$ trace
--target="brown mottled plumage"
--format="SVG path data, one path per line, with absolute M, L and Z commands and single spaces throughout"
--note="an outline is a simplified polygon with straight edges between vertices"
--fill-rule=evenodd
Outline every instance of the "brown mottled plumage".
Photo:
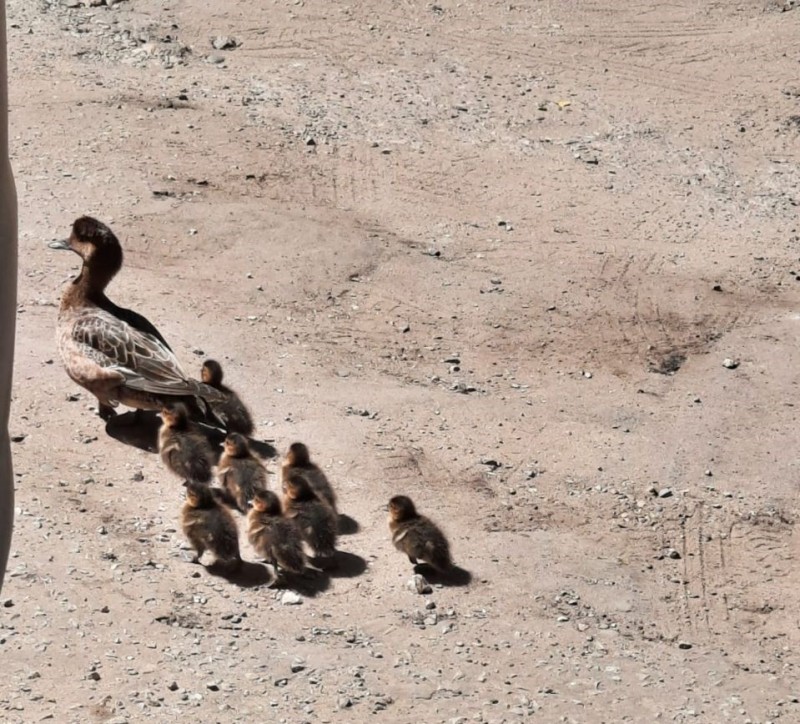
M 221 400 L 216 400 L 209 403 L 213 413 L 223 424 L 228 432 L 235 432 L 250 436 L 254 428 L 251 414 L 238 395 L 231 389 L 223 384 L 223 371 L 221 366 L 217 361 L 209 359 L 202 364 L 201 377 L 202 382 L 214 388 L 225 397 Z
M 210 487 L 199 483 L 187 483 L 186 501 L 181 512 L 181 520 L 183 531 L 196 552 L 193 562 L 197 562 L 206 550 L 211 551 L 217 559 L 238 567 L 241 563 L 237 526 L 234 518 L 228 509 L 219 504 Z
M 290 447 L 284 459 L 281 469 L 281 477 L 284 490 L 286 481 L 291 475 L 299 473 L 305 476 L 317 497 L 327 502 L 336 513 L 337 508 L 335 493 L 325 473 L 314 463 L 310 459 L 309 451 L 306 445 L 300 442 L 295 442 Z
M 162 461 L 173 473 L 187 481 L 205 483 L 210 483 L 214 461 L 213 451 L 207 439 L 193 422 L 189 420 L 186 408 L 181 403 L 170 407 L 163 408 L 160 413 L 163 423 L 159 433 L 159 451 Z
M 295 520 L 305 541 L 309 544 L 318 557 L 328 558 L 334 556 L 337 532 L 337 516 L 329 504 L 317 497 L 305 476 L 298 473 L 289 476 L 284 483 L 284 504 L 285 516 Z
M 107 419 L 115 414 L 113 409 L 120 403 L 138 409 L 156 410 L 174 401 L 192 402 L 196 396 L 209 401 L 225 399 L 220 392 L 186 375 L 168 344 L 152 323 L 136 312 L 118 306 L 106 297 L 105 289 L 122 267 L 123 254 L 119 241 L 107 225 L 85 215 L 75 221 L 69 239 L 50 243 L 51 248 L 75 251 L 84 261 L 80 272 L 64 291 L 58 316 L 57 337 L 60 356 L 70 378 L 97 397 L 101 416 Z
M 389 527 L 392 534 L 392 541 L 396 548 L 407 555 L 412 564 L 417 564 L 419 560 L 427 563 L 443 573 L 452 568 L 449 544 L 443 532 L 429 518 L 418 514 L 412 500 L 406 496 L 399 495 L 392 498 L 389 503 Z
M 303 548 L 303 537 L 295 519 L 283 518 L 280 500 L 276 494 L 267 490 L 259 490 L 254 495 L 251 508 L 248 514 L 248 538 L 253 547 L 266 561 L 279 568 L 294 573 L 302 573 L 306 566 L 306 558 Z
M 223 453 L 220 459 L 218 469 L 218 476 L 221 484 L 236 500 L 240 511 L 246 514 L 250 502 L 257 490 L 267 490 L 267 471 L 259 459 L 251 452 L 246 438 L 238 433 L 230 433 L 225 439 L 223 446 Z

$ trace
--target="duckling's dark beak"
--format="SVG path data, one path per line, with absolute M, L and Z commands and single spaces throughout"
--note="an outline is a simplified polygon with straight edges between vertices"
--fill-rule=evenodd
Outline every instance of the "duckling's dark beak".
M 49 248 L 59 250 L 71 250 L 71 247 L 67 239 L 53 241 L 48 244 Z

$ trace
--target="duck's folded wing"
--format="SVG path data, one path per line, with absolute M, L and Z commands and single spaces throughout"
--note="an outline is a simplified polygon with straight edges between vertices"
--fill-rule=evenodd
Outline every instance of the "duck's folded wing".
M 72 328 L 72 337 L 77 343 L 88 346 L 102 355 L 104 365 L 119 372 L 125 377 L 125 385 L 134 389 L 156 394 L 177 395 L 199 395 L 213 399 L 220 395 L 216 390 L 187 376 L 171 350 L 155 336 L 135 328 L 106 311 L 94 310 L 92 315 L 77 319 Z

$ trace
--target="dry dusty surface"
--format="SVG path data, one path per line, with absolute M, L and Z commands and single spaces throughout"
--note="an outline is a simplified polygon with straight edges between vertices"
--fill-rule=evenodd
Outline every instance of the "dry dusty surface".
M 21 262 L 15 399 L 12 413 L 18 521 L 0 615 L 3 722 L 273 721 L 500 722 L 800 722 L 800 603 L 798 599 L 798 370 L 800 366 L 800 13 L 790 0 L 517 2 L 134 0 L 89 8 L 75 0 L 10 0 L 9 15 L 13 155 L 20 200 Z M 308 442 L 360 530 L 341 537 L 342 567 L 290 606 L 286 591 L 265 586 L 266 568 L 249 565 L 250 578 L 230 581 L 192 564 L 177 521 L 183 490 L 155 455 L 107 434 L 90 397 L 68 380 L 56 355 L 54 331 L 60 289 L 77 271 L 77 257 L 46 249 L 84 212 L 110 223 L 124 243 L 127 263 L 108 295 L 152 319 L 195 374 L 204 355 L 216 357 L 256 415 L 259 440 Z M 384 504 L 402 491 L 446 528 L 468 585 L 437 585 L 425 596 L 407 588 L 413 569 L 389 542 Z M 212 48 L 221 35 L 237 47 Z

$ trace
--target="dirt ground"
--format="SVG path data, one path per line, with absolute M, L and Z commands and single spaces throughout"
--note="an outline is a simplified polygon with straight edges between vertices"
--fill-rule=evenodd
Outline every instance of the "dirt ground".
M 797 392 L 800 364 L 800 15 L 789 1 L 409 2 L 133 0 L 92 8 L 73 0 L 9 1 L 12 153 L 20 200 L 20 285 L 15 396 L 12 413 L 17 494 L 16 534 L 0 611 L 1 715 L 4 722 L 268 721 L 305 722 L 748 722 L 800 721 Z M 90 397 L 65 377 L 53 335 L 60 289 L 77 271 L 77 258 L 47 249 L 84 212 L 109 223 L 123 242 L 127 261 L 108 296 L 150 317 L 195 375 L 204 356 L 216 357 L 256 415 L 258 437 L 281 449 L 303 439 L 329 474 L 359 532 L 340 537 L 343 567 L 294 605 L 252 565 L 252 579 L 230 581 L 193 565 L 177 521 L 183 490 L 154 455 L 107 434 Z M 408 494 L 449 533 L 456 560 L 472 577 L 422 595 L 408 589 L 412 567 L 390 544 L 384 507 L 391 494 Z

